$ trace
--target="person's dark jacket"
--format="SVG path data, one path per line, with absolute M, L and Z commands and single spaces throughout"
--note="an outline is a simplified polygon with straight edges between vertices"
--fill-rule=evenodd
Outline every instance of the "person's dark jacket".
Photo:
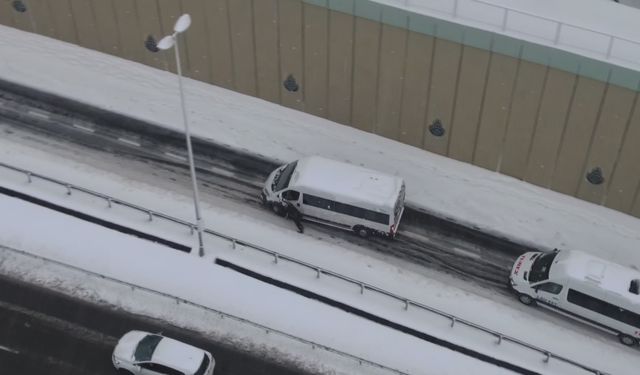
M 295 221 L 300 220 L 302 215 L 301 214 L 299 210 L 297 209 L 293 203 L 284 200 L 283 205 L 284 203 L 285 212 L 285 216 L 290 219 Z

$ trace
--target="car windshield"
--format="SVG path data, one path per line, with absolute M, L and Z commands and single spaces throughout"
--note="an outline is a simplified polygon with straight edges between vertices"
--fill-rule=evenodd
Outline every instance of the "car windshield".
M 292 175 L 297 165 L 297 161 L 287 165 L 279 174 L 275 176 L 274 181 L 271 189 L 275 192 L 280 191 L 288 186 Z
M 195 375 L 204 375 L 206 370 L 208 369 L 210 361 L 209 357 L 205 354 L 201 364 L 200 365 L 198 369 L 194 374 Z
M 549 277 L 549 273 L 551 265 L 558 253 L 556 252 L 552 252 L 550 253 L 546 253 L 540 256 L 533 262 L 528 280 L 531 283 L 547 280 Z
M 157 346 L 163 337 L 158 335 L 150 334 L 146 336 L 139 342 L 134 354 L 134 359 L 137 361 L 147 361 L 151 360 L 153 354 Z

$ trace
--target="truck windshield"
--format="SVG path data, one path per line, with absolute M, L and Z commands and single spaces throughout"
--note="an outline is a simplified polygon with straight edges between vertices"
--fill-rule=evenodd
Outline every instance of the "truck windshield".
M 288 186 L 292 175 L 297 165 L 297 161 L 289 164 L 274 178 L 274 182 L 272 188 L 274 192 L 280 191 Z
M 546 253 L 540 256 L 533 262 L 528 280 L 531 283 L 547 280 L 549 278 L 549 274 L 550 268 L 552 264 L 558 253 L 556 252 L 552 252 L 550 253 Z

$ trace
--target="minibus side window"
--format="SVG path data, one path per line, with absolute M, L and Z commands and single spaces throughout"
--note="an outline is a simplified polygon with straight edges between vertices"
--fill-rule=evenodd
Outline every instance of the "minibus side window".
M 562 285 L 556 283 L 550 282 L 539 285 L 535 288 L 539 290 L 545 291 L 552 294 L 559 294 L 563 288 Z
M 283 198 L 290 201 L 296 201 L 299 199 L 300 193 L 297 191 L 291 190 L 287 190 L 289 191 L 285 191 L 282 195 Z
M 616 320 L 640 329 L 640 315 L 630 311 L 628 311 L 617 306 L 580 292 L 573 289 L 569 289 L 567 299 L 569 302 Z

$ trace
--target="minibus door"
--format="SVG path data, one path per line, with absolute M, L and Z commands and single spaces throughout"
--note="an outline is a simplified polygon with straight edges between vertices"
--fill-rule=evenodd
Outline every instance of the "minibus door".
M 559 284 L 552 282 L 546 282 L 537 285 L 533 288 L 536 292 L 536 299 L 543 303 L 554 307 L 558 307 L 560 303 L 559 295 L 563 288 L 563 286 Z

